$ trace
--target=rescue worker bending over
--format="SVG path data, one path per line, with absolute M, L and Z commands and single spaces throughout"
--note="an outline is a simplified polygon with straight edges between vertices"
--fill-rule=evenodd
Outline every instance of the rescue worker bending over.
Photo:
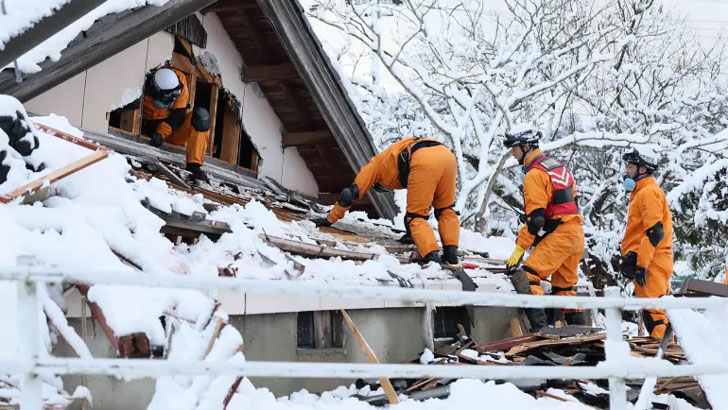
M 407 189 L 407 205 L 405 219 L 405 226 L 410 234 L 424 262 L 444 262 L 451 265 L 458 265 L 457 249 L 459 241 L 460 225 L 458 217 L 453 208 L 455 204 L 457 165 L 455 157 L 446 146 L 434 139 L 422 139 L 411 137 L 396 142 L 374 157 L 359 172 L 352 185 L 342 190 L 339 200 L 330 211 L 326 218 L 316 218 L 311 220 L 318 226 L 329 226 L 339 220 L 357 199 L 361 198 L 376 184 L 389 189 Z M 438 228 L 443 247 L 442 259 L 438 252 L 438 245 L 433 230 L 428 223 L 430 205 L 435 208 L 434 214 L 438 222 Z
M 157 70 L 148 75 L 145 83 L 142 122 L 142 134 L 146 135 L 151 139 L 150 144 L 156 147 L 161 147 L 164 142 L 175 145 L 186 145 L 186 170 L 191 172 L 193 181 L 208 181 L 206 174 L 201 168 L 209 139 L 210 119 L 209 111 L 202 107 L 197 107 L 192 112 L 187 111 L 189 100 L 189 91 L 185 75 L 180 71 L 165 67 Z
M 521 163 L 524 176 L 523 191 L 526 220 L 518 235 L 515 249 L 507 262 L 508 269 L 512 271 L 518 266 L 526 249 L 534 245 L 533 250 L 521 269 L 516 270 L 511 277 L 518 293 L 543 295 L 544 292 L 540 285 L 540 281 L 551 277 L 552 295 L 576 296 L 574 285 L 578 282 L 577 269 L 584 250 L 583 218 L 579 213 L 576 201 L 577 192 L 572 174 L 562 163 L 544 154 L 538 147 L 542 134 L 536 129 L 528 128 L 506 133 L 504 144 L 511 149 L 511 155 Z M 540 308 L 527 308 L 526 313 L 531 325 L 531 331 L 534 332 L 548 325 L 545 310 Z M 585 325 L 584 312 L 580 309 L 563 309 L 564 318 L 570 324 Z
M 627 226 L 621 245 L 621 251 L 623 258 L 621 269 L 622 274 L 629 279 L 635 279 L 635 296 L 643 298 L 659 297 L 670 293 L 670 277 L 673 271 L 672 246 L 672 237 L 673 231 L 671 213 L 664 193 L 655 180 L 653 174 L 657 169 L 657 161 L 635 150 L 624 155 L 623 159 L 627 164 L 624 179 L 624 187 L 630 194 Z M 652 338 L 662 339 L 668 322 L 664 309 L 647 309 L 642 311 L 643 320 Z

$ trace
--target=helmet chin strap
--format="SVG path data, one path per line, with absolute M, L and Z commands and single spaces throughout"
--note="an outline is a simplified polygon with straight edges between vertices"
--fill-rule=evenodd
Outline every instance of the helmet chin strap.
M 526 145 L 524 144 L 519 144 L 519 146 L 521 149 L 523 153 L 522 157 L 518 160 L 519 164 L 520 165 L 522 166 L 528 153 L 533 149 L 531 147 L 527 152 L 524 147 Z

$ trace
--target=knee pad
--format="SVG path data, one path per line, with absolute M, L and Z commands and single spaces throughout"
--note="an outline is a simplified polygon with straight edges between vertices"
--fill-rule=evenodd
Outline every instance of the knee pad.
M 360 191 L 356 184 L 353 184 L 348 187 L 344 188 L 341 192 L 338 202 L 341 206 L 345 207 L 349 207 L 353 205 L 356 200 L 359 199 Z
M 197 131 L 202 132 L 210 130 L 210 122 L 211 124 L 210 116 L 208 110 L 202 107 L 196 107 L 193 111 L 191 121 L 193 128 Z

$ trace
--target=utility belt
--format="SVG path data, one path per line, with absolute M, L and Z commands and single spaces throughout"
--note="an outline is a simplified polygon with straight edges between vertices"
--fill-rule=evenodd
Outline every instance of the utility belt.
M 410 170 L 410 162 L 411 158 L 416 151 L 422 148 L 443 145 L 439 141 L 425 140 L 415 143 L 407 148 L 403 149 L 398 155 L 397 164 L 399 174 L 398 177 L 400 183 L 405 189 L 407 186 L 408 178 Z

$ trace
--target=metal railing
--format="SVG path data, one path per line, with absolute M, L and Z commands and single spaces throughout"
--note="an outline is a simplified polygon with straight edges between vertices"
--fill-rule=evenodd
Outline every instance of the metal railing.
M 22 354 L 18 360 L 0 362 L 0 369 L 6 374 L 22 374 L 20 410 L 42 410 L 42 376 L 75 374 L 135 377 L 156 377 L 173 374 L 198 375 L 232 375 L 252 377 L 325 378 L 373 378 L 378 377 L 427 378 L 523 379 L 536 377 L 543 379 L 609 379 L 610 409 L 626 409 L 626 380 L 662 377 L 695 376 L 728 373 L 728 363 L 696 364 L 675 366 L 668 362 L 640 366 L 638 359 L 629 359 L 629 347 L 621 332 L 621 311 L 650 308 L 669 309 L 693 309 L 720 308 L 728 303 L 726 298 L 683 298 L 665 297 L 657 299 L 620 298 L 618 288 L 606 288 L 604 297 L 518 295 L 502 293 L 470 292 L 337 284 L 262 280 L 241 280 L 236 278 L 142 274 L 125 272 L 76 272 L 50 273 L 30 267 L 0 268 L 0 280 L 15 281 L 17 285 L 19 332 Z M 596 366 L 568 367 L 473 366 L 449 366 L 386 364 L 311 363 L 252 361 L 243 363 L 188 361 L 162 361 L 142 359 L 87 359 L 43 357 L 41 351 L 38 287 L 61 282 L 149 287 L 237 291 L 252 293 L 321 296 L 357 299 L 376 299 L 463 305 L 520 307 L 604 309 L 606 320 L 605 360 Z

